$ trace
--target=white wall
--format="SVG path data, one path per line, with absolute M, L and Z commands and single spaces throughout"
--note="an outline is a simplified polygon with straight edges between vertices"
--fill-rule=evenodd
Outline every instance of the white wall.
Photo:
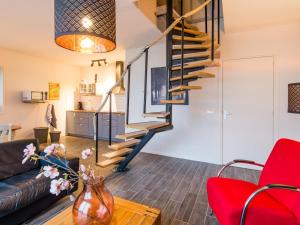
M 80 70 L 78 67 L 62 64 L 58 61 L 49 60 L 16 52 L 3 49 L 0 49 L 0 66 L 3 70 L 4 78 L 4 105 L 3 112 L 0 112 L 0 123 L 9 123 L 21 125 L 22 129 L 17 132 L 17 138 L 33 136 L 33 128 L 39 126 L 46 126 L 45 116 L 47 104 L 26 104 L 21 102 L 21 90 L 48 91 L 48 82 L 56 82 L 60 83 L 60 101 L 49 101 L 55 105 L 56 114 L 58 121 L 58 128 L 64 135 L 65 129 L 66 110 L 73 109 L 74 103 L 74 93 L 80 81 Z
M 3 79 L 3 74 L 1 66 L 0 68 L 0 112 L 2 112 L 3 106 L 4 91 L 3 84 L 4 80 Z
M 213 71 L 216 75 L 216 78 L 208 79 L 203 79 L 195 82 L 192 84 L 204 86 L 202 91 L 191 91 L 189 106 L 174 106 L 173 118 L 174 130 L 156 135 L 144 149 L 144 151 L 171 156 L 214 163 L 222 163 L 222 84 L 221 80 L 222 72 L 222 67 Z M 296 114 L 291 114 L 287 113 L 287 87 L 288 83 L 300 81 L 300 58 L 299 54 L 300 50 L 300 23 L 260 28 L 256 30 L 250 30 L 238 33 L 229 33 L 222 35 L 221 48 L 222 60 L 244 58 L 260 56 L 274 56 L 275 84 L 275 124 L 274 133 L 276 138 L 285 137 L 296 139 L 300 139 L 300 116 Z M 142 102 L 144 59 L 140 59 L 132 68 L 131 111 L 131 122 L 137 122 L 142 120 Z M 165 65 L 165 46 L 163 43 L 155 47 L 150 51 L 149 68 L 163 66 Z M 139 49 L 129 49 L 126 55 L 127 61 L 133 58 Z M 148 111 L 162 110 L 164 108 L 155 107 L 148 105 Z

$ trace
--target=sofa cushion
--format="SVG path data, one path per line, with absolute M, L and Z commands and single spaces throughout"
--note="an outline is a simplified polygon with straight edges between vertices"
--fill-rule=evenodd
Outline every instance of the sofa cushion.
M 34 170 L 31 170 L 22 174 L 14 176 L 0 182 L 0 218 L 10 213 L 22 208 L 43 197 L 49 194 L 50 186 L 50 179 L 43 176 L 37 180 L 36 177 L 40 172 L 39 168 Z
M 25 164 L 22 164 L 23 156 L 23 151 L 26 147 L 28 145 L 32 143 L 36 146 L 38 152 L 38 147 L 37 140 L 35 139 L 29 139 L 27 140 L 21 140 L 10 142 L 0 143 L 0 181 L 15 175 L 26 172 L 30 170 L 38 168 L 40 166 L 38 163 L 34 164 L 34 162 L 27 161 Z

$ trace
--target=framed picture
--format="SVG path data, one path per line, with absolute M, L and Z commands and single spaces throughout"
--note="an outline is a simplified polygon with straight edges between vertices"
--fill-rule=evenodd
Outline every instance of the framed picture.
M 165 100 L 166 98 L 166 85 L 167 75 L 167 71 L 166 67 L 159 67 L 155 68 L 151 68 L 151 104 L 154 105 L 164 105 L 160 103 L 161 100 Z M 188 91 L 183 92 L 185 93 L 175 96 L 173 96 L 172 100 L 185 100 L 184 106 L 189 104 L 188 99 Z
M 49 83 L 49 100 L 59 100 L 60 98 L 60 87 L 59 83 Z

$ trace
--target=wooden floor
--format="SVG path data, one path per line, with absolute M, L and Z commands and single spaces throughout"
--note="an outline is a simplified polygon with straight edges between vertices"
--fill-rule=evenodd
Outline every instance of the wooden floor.
M 106 176 L 106 183 L 108 187 L 114 195 L 158 208 L 162 210 L 162 225 L 217 225 L 218 223 L 215 217 L 208 214 L 208 207 L 206 191 L 206 182 L 208 177 L 215 176 L 220 167 L 216 165 L 193 161 L 162 156 L 144 153 L 140 153 L 130 164 L 130 170 L 125 173 L 111 173 L 110 169 L 100 169 L 102 174 Z M 69 137 L 66 137 L 61 140 L 67 147 L 70 155 L 79 156 L 81 150 L 87 148 L 93 147 L 93 140 Z M 253 182 L 257 182 L 259 174 L 257 171 L 235 168 L 231 168 L 224 174 L 227 176 L 243 179 Z M 101 153 L 107 152 L 107 142 L 101 141 L 100 144 Z

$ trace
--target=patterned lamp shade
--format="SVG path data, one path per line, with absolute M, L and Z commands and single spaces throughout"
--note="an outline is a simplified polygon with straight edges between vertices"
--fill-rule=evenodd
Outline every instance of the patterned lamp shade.
M 288 112 L 291 113 L 300 113 L 300 83 L 293 83 L 288 85 Z
M 100 53 L 112 51 L 116 48 L 116 13 L 115 0 L 55 0 L 55 42 L 62 47 L 74 51 L 88 53 Z

